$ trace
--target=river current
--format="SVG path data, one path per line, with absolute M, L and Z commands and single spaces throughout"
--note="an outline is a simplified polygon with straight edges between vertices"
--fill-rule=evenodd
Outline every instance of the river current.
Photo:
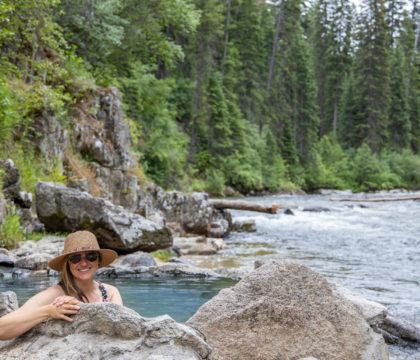
M 371 198 L 385 197 L 420 196 L 420 193 L 407 193 L 390 192 L 373 194 L 285 195 L 251 197 L 246 200 L 260 203 L 273 204 L 280 204 L 291 209 L 294 215 L 287 215 L 282 211 L 275 215 L 251 212 L 233 211 L 234 220 L 251 218 L 256 221 L 257 232 L 232 234 L 227 240 L 228 247 L 218 256 L 200 260 L 195 256 L 194 261 L 211 267 L 230 266 L 251 269 L 256 259 L 269 258 L 291 259 L 300 262 L 321 274 L 332 282 L 346 287 L 360 294 L 367 299 L 378 302 L 386 306 L 391 314 L 420 326 L 420 201 L 365 202 L 349 201 L 335 201 L 343 198 L 362 199 L 366 196 Z M 391 351 L 391 359 L 420 359 L 419 351 L 404 350 L 393 347 Z

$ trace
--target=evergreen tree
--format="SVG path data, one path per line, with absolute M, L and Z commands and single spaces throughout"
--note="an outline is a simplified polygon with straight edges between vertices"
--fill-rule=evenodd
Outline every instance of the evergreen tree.
M 280 10 L 284 12 L 284 20 L 281 27 L 278 46 L 279 58 L 273 79 L 273 85 L 270 90 L 272 99 L 271 103 L 275 105 L 270 110 L 276 113 L 273 126 L 279 145 L 280 150 L 286 160 L 292 161 L 294 154 L 298 154 L 301 163 L 307 163 L 311 158 L 311 153 L 317 139 L 319 122 L 317 114 L 316 98 L 314 77 L 311 67 L 311 61 L 308 46 L 304 37 L 301 21 L 301 1 L 288 1 L 283 2 Z M 290 139 L 291 131 L 294 139 Z
M 320 132 L 321 136 L 329 132 L 336 133 L 339 114 L 339 103 L 343 88 L 344 79 L 349 70 L 350 63 L 351 47 L 352 16 L 353 10 L 348 0 L 319 0 L 315 3 L 312 17 L 311 32 L 311 36 L 314 58 L 315 71 L 317 82 L 317 88 L 318 104 L 320 112 Z
M 385 0 L 364 0 L 361 14 L 358 20 L 358 47 L 355 60 L 355 66 L 353 70 L 353 74 L 355 81 L 355 89 L 357 89 L 356 104 L 354 111 L 358 114 L 356 119 L 354 119 L 355 136 L 352 140 L 352 146 L 358 147 L 365 141 L 374 152 L 379 152 L 386 144 L 388 136 L 388 114 L 390 103 L 390 67 L 389 32 L 386 20 Z
M 397 150 L 406 148 L 410 145 L 411 131 L 411 127 L 409 115 L 409 100 L 408 89 L 407 68 L 403 52 L 401 46 L 399 45 L 394 49 L 392 62 L 391 81 L 391 103 L 389 115 L 390 135 L 391 146 Z
M 235 74 L 238 79 L 235 87 L 233 90 L 237 95 L 240 108 L 246 119 L 259 126 L 260 130 L 262 129 L 264 120 L 263 115 L 263 106 L 265 95 L 265 74 L 267 54 L 264 45 L 264 34 L 262 24 L 262 13 L 264 6 L 256 0 L 242 0 L 232 4 L 232 15 L 230 34 L 230 38 L 231 46 L 237 49 L 239 65 Z

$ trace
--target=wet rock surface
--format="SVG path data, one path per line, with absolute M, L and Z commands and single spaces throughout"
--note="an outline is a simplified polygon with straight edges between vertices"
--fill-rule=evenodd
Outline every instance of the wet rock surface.
M 5 359 L 33 360 L 48 359 L 128 359 L 154 359 L 191 360 L 208 359 L 211 349 L 195 330 L 185 325 L 177 323 L 173 319 L 166 315 L 154 318 L 144 318 L 133 310 L 111 303 L 96 303 L 92 304 L 83 304 L 79 313 L 73 317 L 74 321 L 70 323 L 58 320 L 50 320 L 39 325 L 26 334 L 12 341 L 0 342 L 0 358 Z

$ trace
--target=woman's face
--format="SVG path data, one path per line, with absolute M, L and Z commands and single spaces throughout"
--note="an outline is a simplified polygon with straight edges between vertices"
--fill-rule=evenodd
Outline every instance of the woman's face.
M 90 280 L 93 279 L 98 268 L 99 264 L 99 253 L 94 251 L 89 251 L 83 252 L 73 254 L 69 256 L 68 260 L 70 271 L 75 279 L 82 281 Z

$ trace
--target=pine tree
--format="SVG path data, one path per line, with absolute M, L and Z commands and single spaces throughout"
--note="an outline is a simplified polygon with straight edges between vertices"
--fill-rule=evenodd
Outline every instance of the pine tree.
M 314 6 L 312 17 L 311 32 L 311 41 L 313 49 L 316 79 L 317 79 L 317 90 L 318 104 L 320 111 L 320 132 L 321 136 L 330 132 L 336 133 L 339 114 L 339 103 L 343 88 L 344 79 L 349 70 L 350 62 L 352 19 L 352 14 L 353 10 L 348 0 L 318 0 Z
M 317 113 L 316 98 L 314 76 L 311 69 L 311 60 L 308 46 L 304 37 L 301 22 L 301 8 L 302 2 L 287 0 L 282 3 L 281 11 L 283 11 L 284 20 L 281 27 L 278 46 L 279 56 L 278 64 L 275 69 L 271 91 L 272 104 L 275 104 L 272 111 L 276 111 L 276 118 L 274 118 L 274 132 L 278 138 L 279 147 L 285 159 L 292 160 L 296 152 L 299 156 L 300 163 L 304 163 L 310 160 L 313 147 L 317 139 L 318 133 L 319 120 Z M 290 139 L 291 131 L 294 139 Z
M 237 49 L 240 65 L 235 75 L 238 79 L 234 91 L 237 95 L 240 108 L 246 119 L 253 123 L 258 125 L 261 131 L 264 122 L 263 113 L 263 106 L 265 95 L 265 77 L 266 61 L 267 55 L 263 44 L 264 40 L 264 36 L 262 24 L 262 13 L 264 5 L 256 0 L 242 0 L 232 4 L 232 14 L 230 34 L 231 45 Z
M 393 52 L 391 83 L 391 102 L 389 114 L 390 137 L 391 145 L 394 149 L 403 149 L 409 147 L 411 138 L 411 127 L 409 115 L 409 104 L 407 67 L 401 45 L 397 45 Z
M 388 114 L 390 103 L 390 74 L 389 31 L 386 21 L 385 0 L 364 0 L 363 5 L 362 12 L 358 20 L 358 47 L 355 58 L 355 65 L 353 74 L 355 81 L 355 87 L 358 93 L 356 97 L 356 108 L 357 118 L 354 125 L 357 129 L 355 132 L 355 137 L 352 141 L 352 146 L 358 147 L 365 141 L 374 152 L 379 152 L 386 144 L 388 136 Z

